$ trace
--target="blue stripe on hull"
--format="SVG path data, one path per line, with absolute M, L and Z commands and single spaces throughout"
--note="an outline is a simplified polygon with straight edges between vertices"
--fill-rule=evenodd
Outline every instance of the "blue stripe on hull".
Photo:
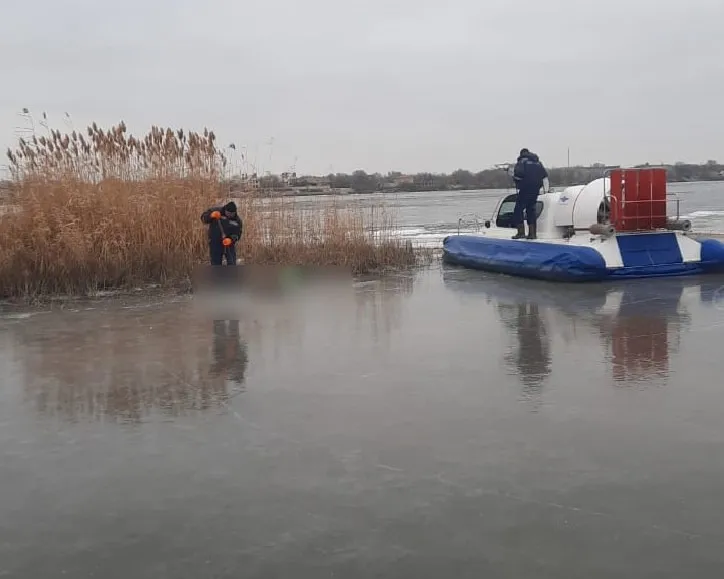
M 623 246 L 622 256 L 626 265 L 622 268 L 608 269 L 601 254 L 590 247 L 518 240 L 497 239 L 463 235 L 446 237 L 443 243 L 443 260 L 448 263 L 460 265 L 465 267 L 523 277 L 566 282 L 578 282 L 641 278 L 674 277 L 720 272 L 724 272 L 724 244 L 716 240 L 706 240 L 702 242 L 701 262 L 683 263 L 675 234 L 664 233 L 661 240 L 650 239 L 659 236 L 656 234 L 619 236 L 619 247 Z M 649 237 L 636 245 L 636 238 Z M 672 248 L 672 238 L 677 250 Z
M 643 267 L 676 264 L 682 264 L 683 260 L 675 233 L 645 233 L 643 234 L 628 234 L 616 236 L 616 239 L 623 263 L 625 268 L 639 268 Z
M 606 276 L 602 279 L 626 279 L 645 278 L 676 277 L 702 274 L 707 272 L 706 268 L 702 266 L 701 262 L 683 262 L 681 263 L 637 266 L 631 267 L 616 268 L 608 270 Z

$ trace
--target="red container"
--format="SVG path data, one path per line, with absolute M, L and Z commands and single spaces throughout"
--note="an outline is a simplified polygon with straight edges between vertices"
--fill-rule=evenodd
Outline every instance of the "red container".
M 616 169 L 611 172 L 611 222 L 618 231 L 647 231 L 665 228 L 667 217 L 666 188 L 666 169 L 660 168 L 644 168 L 642 169 Z

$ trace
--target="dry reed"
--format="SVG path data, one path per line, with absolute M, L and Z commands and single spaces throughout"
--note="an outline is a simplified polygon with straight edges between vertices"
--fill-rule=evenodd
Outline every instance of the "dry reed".
M 229 197 L 222 184 L 228 161 L 217 147 L 214 132 L 188 133 L 155 127 L 142 139 L 127 134 L 124 122 L 105 131 L 94 124 L 84 134 L 48 130 L 48 136 L 20 139 L 16 151 L 8 150 L 13 187 L 11 202 L 16 210 L 0 214 L 0 297 L 27 297 L 62 294 L 82 294 L 103 289 L 121 289 L 150 283 L 175 284 L 189 279 L 195 267 L 208 259 L 206 231 L 199 219 L 202 210 Z M 243 194 L 236 199 L 245 229 L 237 253 L 244 263 L 346 266 L 356 273 L 416 265 L 420 256 L 411 246 L 394 237 L 392 215 L 382 206 L 361 210 L 325 200 L 319 209 L 305 212 L 293 198 L 271 199 Z

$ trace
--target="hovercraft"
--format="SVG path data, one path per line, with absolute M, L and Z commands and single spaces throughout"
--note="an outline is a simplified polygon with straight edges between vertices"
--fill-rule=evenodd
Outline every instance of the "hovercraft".
M 511 223 L 516 194 L 507 195 L 499 201 L 493 215 L 479 232 L 447 236 L 443 241 L 443 261 L 469 268 L 525 277 L 567 282 L 684 276 L 724 272 L 724 243 L 716 239 L 703 239 L 692 235 L 690 221 L 680 217 L 678 197 L 674 216 L 669 215 L 670 197 L 667 193 L 666 169 L 661 168 L 638 168 L 634 169 L 616 169 L 590 183 L 542 193 L 537 200 L 537 239 L 510 239 L 517 228 Z

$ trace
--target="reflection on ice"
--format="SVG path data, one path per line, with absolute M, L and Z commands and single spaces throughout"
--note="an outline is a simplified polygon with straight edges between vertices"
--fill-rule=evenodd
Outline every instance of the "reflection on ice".
M 155 411 L 168 415 L 177 416 L 188 412 L 223 407 L 243 386 L 248 360 L 245 343 L 239 332 L 238 322 L 213 321 L 200 326 L 179 307 L 174 310 L 177 315 L 163 316 L 154 311 L 130 315 L 119 310 L 86 312 L 71 325 L 37 334 L 29 327 L 20 333 L 24 346 L 21 358 L 25 377 L 24 390 L 26 398 L 33 401 L 39 412 L 75 420 L 86 418 L 138 421 Z
M 572 339 L 588 339 L 592 331 L 597 333 L 604 348 L 601 355 L 610 362 L 612 380 L 627 384 L 667 377 L 669 370 L 669 356 L 679 347 L 682 333 L 691 323 L 690 307 L 695 304 L 715 304 L 717 293 L 722 286 L 722 279 L 713 277 L 701 279 L 634 280 L 616 284 L 590 284 L 570 285 L 517 279 L 444 265 L 442 278 L 449 289 L 472 296 L 476 295 L 495 303 L 503 324 L 517 339 L 518 343 L 505 357 L 525 386 L 539 385 L 551 371 L 550 334 L 554 333 L 562 336 L 567 343 Z

